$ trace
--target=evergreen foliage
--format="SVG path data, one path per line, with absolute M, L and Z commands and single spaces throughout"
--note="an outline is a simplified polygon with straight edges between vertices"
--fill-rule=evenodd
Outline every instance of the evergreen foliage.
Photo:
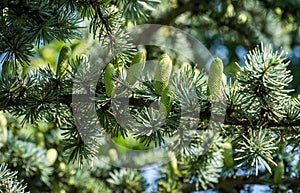
M 0 80 L 0 192 L 144 192 L 149 185 L 142 176 L 142 171 L 122 168 L 128 166 L 143 166 L 157 163 L 157 157 L 163 157 L 160 148 L 168 152 L 167 163 L 160 164 L 156 192 L 185 192 L 213 188 L 218 190 L 237 191 L 246 184 L 267 184 L 275 191 L 299 191 L 300 169 L 299 153 L 300 133 L 300 99 L 291 88 L 293 77 L 288 56 L 282 51 L 275 51 L 269 43 L 287 48 L 296 43 L 299 20 L 299 3 L 292 1 L 276 1 L 273 5 L 269 0 L 253 1 L 204 1 L 200 0 L 180 1 L 138 0 L 134 1 L 112 0 L 95 1 L 89 0 L 53 0 L 5 0 L 0 3 L 0 49 L 2 70 Z M 211 84 L 213 77 L 209 77 L 193 63 L 188 67 L 179 69 L 182 61 L 176 59 L 176 54 L 148 46 L 134 46 L 128 33 L 122 30 L 128 26 L 146 22 L 175 25 L 189 32 L 209 45 L 214 37 L 222 35 L 228 47 L 239 44 L 251 49 L 260 42 L 265 41 L 249 52 L 243 61 L 229 62 L 230 79 L 226 85 L 222 81 L 222 70 L 216 70 L 218 84 Z M 34 65 L 34 61 L 40 56 L 45 56 L 53 41 L 59 45 L 52 55 L 58 62 Z M 95 51 L 99 42 L 108 50 L 96 54 L 100 56 L 113 55 L 109 61 L 102 61 L 85 54 Z M 135 63 L 140 52 L 142 68 L 129 82 L 130 64 Z M 147 71 L 145 61 L 162 58 L 154 68 L 159 70 Z M 225 100 L 217 100 L 207 91 L 212 86 Z M 153 149 L 142 155 L 133 151 Z M 282 27 L 286 30 L 280 30 L 279 35 L 270 31 Z M 222 107 L 226 108 L 224 121 L 218 121 L 223 115 Z M 218 67 L 223 67 L 222 60 L 218 59 Z M 167 64 L 167 69 L 161 69 L 161 63 Z M 154 78 L 163 79 L 163 86 Z M 288 41 L 278 39 L 282 34 Z M 204 27 L 208 35 L 203 37 Z M 78 109 L 81 116 L 75 116 Z M 266 17 L 258 17 L 263 12 Z M 93 117 L 89 112 L 96 112 Z M 51 154 L 56 149 L 57 155 Z M 85 47 L 80 49 L 84 41 Z

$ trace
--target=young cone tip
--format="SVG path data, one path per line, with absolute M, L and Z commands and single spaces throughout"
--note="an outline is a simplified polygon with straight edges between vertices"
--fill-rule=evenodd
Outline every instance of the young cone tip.
M 144 69 L 146 61 L 146 57 L 144 53 L 143 52 L 139 52 L 133 57 L 132 62 L 127 70 L 128 74 L 126 78 L 126 81 L 131 85 L 135 84 L 138 78 L 141 74 Z
M 169 55 L 165 53 L 166 54 L 161 55 L 159 58 L 159 59 L 161 62 L 165 60 L 167 60 L 164 62 L 172 62 L 172 61 Z
M 221 59 L 217 57 L 218 58 L 213 59 L 213 60 L 210 66 L 210 70 L 209 73 L 217 73 L 222 74 L 223 72 L 223 63 Z
M 130 66 L 132 66 L 136 64 L 143 63 L 143 65 L 146 61 L 146 56 L 144 52 L 139 52 L 135 54 L 132 60 L 132 62 Z
M 156 65 L 154 77 L 155 81 L 154 84 L 155 92 L 160 95 L 161 95 L 163 90 L 167 87 L 172 70 L 172 61 L 170 57 L 166 54 L 163 54 L 160 58 L 160 60 L 158 64 Z

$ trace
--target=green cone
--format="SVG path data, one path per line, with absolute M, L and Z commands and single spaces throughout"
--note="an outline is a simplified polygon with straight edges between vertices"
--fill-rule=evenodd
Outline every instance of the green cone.
M 71 51 L 72 51 L 70 47 L 66 46 L 63 46 L 60 52 L 58 60 L 56 72 L 56 76 L 60 79 L 62 79 L 65 75 L 69 66 L 68 61 L 71 56 Z
M 223 91 L 223 64 L 221 59 L 217 58 L 215 58 L 212 62 L 210 68 L 208 79 L 208 95 L 212 96 L 213 99 L 220 100 L 222 99 Z
M 115 73 L 114 65 L 110 63 L 106 66 L 104 73 L 104 80 L 106 95 L 109 97 L 111 97 L 114 89 L 115 87 L 115 80 L 113 80 L 113 75 L 114 77 Z

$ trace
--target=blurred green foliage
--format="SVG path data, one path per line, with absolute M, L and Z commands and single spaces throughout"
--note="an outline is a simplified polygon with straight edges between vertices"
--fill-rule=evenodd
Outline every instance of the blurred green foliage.
M 94 193 L 119 192 L 129 193 L 142 192 L 149 188 L 147 192 L 190 192 L 197 190 L 212 188 L 227 192 L 237 192 L 247 188 L 246 184 L 264 184 L 275 192 L 299 192 L 300 163 L 299 154 L 299 132 L 300 100 L 297 94 L 300 90 L 300 2 L 292 0 L 211 0 L 140 0 L 134 1 L 112 0 L 93 1 L 87 0 L 29 0 L 5 0 L 0 3 L 0 57 L 1 61 L 0 112 L 0 192 L 50 192 L 57 193 L 80 192 Z M 211 133 L 204 131 L 208 126 L 206 117 L 196 124 L 200 126 L 188 146 L 181 149 L 186 133 L 176 133 L 174 127 L 183 122 L 184 128 L 191 128 L 187 120 L 179 120 L 178 114 L 186 113 L 186 118 L 200 104 L 202 105 L 201 114 L 210 114 L 210 104 L 214 101 L 206 95 L 206 76 L 191 62 L 184 70 L 182 58 L 176 57 L 176 53 L 170 52 L 176 76 L 170 77 L 171 82 L 177 82 L 176 87 L 171 87 L 169 95 L 172 99 L 168 116 L 160 112 L 156 105 L 131 107 L 131 113 L 138 124 L 129 124 L 127 130 L 118 124 L 110 106 L 111 98 L 106 96 L 102 72 L 98 81 L 95 100 L 98 117 L 104 132 L 113 139 L 102 149 L 94 151 L 99 146 L 87 146 L 72 117 L 73 105 L 67 97 L 78 90 L 72 90 L 74 74 L 78 72 L 81 82 L 90 82 L 84 68 L 96 72 L 86 55 L 90 48 L 100 43 L 108 49 L 110 53 L 120 53 L 111 61 L 116 71 L 116 81 L 132 89 L 132 97 L 138 101 L 160 101 L 152 82 L 147 79 L 153 75 L 155 64 L 147 66 L 135 85 L 128 85 L 122 78 L 137 51 L 147 52 L 147 60 L 157 60 L 165 51 L 152 46 L 134 47 L 125 34 L 120 33 L 124 28 L 143 23 L 152 23 L 174 26 L 192 35 L 204 44 L 214 56 L 222 59 L 224 66 L 224 72 L 230 80 L 224 92 L 227 98 L 227 118 L 233 118 L 234 122 L 228 121 L 226 125 L 216 125 L 221 129 L 220 136 L 210 137 Z M 158 167 L 159 176 L 153 181 L 155 185 L 147 183 L 142 170 L 123 169 L 116 166 L 151 165 L 163 156 L 170 162 Z M 65 46 L 71 47 L 72 55 L 68 61 L 69 68 L 64 77 L 58 79 L 56 71 L 60 51 Z M 172 149 L 165 155 L 155 152 L 141 155 L 135 152 L 157 148 L 167 141 L 181 148 L 177 156 L 172 155 Z M 244 56 L 261 42 L 272 47 L 249 55 L 250 59 L 244 61 Z M 204 154 L 200 144 L 207 139 L 212 140 L 213 144 Z M 288 51 L 287 58 L 274 54 L 272 49 Z M 95 134 L 88 126 L 84 132 Z M 174 139 L 169 137 L 175 133 L 181 136 Z M 187 107 L 187 112 L 180 112 L 182 106 Z M 86 113 L 91 106 L 82 106 Z M 169 35 L 170 31 L 164 31 L 165 36 Z M 95 138 L 100 144 L 102 139 Z M 83 66 L 83 71 L 77 70 Z M 293 93 L 287 90 L 294 89 Z M 190 91 L 195 88 L 195 93 Z

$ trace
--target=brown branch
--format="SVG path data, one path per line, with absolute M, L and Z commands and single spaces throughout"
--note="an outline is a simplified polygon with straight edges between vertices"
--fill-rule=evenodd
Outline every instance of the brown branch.
M 234 176 L 236 177 L 232 178 L 221 180 L 211 188 L 218 190 L 228 188 L 242 188 L 244 185 L 249 184 L 269 184 L 270 182 L 270 180 L 265 180 L 260 178 L 260 176 Z M 296 178 L 287 177 L 283 177 L 282 179 L 282 183 L 286 185 L 288 185 L 292 187 L 297 187 L 300 183 L 300 179 Z M 184 183 L 182 187 L 182 192 L 184 193 L 188 193 L 192 192 L 196 190 L 195 185 L 196 184 L 192 184 Z
M 60 101 L 59 102 L 68 105 L 66 106 L 71 106 L 73 102 L 79 102 L 94 103 L 93 97 L 94 99 L 95 95 L 89 94 L 74 94 L 72 95 L 61 95 L 59 98 Z M 117 100 L 118 100 L 124 104 L 128 101 L 128 105 L 133 106 L 144 107 L 142 106 L 149 107 L 153 101 L 140 99 L 132 98 L 117 98 Z

